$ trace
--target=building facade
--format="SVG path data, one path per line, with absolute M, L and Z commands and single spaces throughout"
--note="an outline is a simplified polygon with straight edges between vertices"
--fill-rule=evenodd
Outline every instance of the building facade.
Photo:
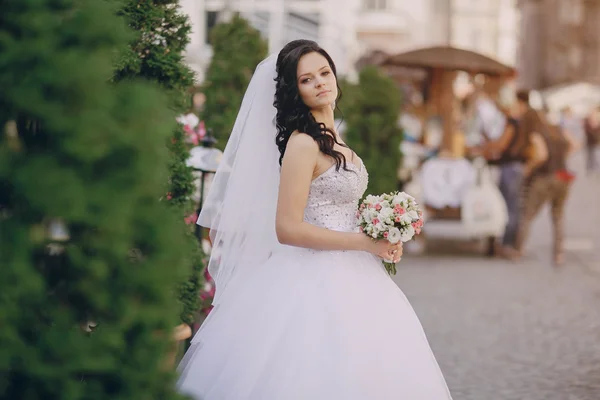
M 600 83 L 600 24 L 600 0 L 519 0 L 518 4 L 521 14 L 521 23 L 522 35 L 518 54 L 519 86 L 529 89 L 542 89 L 557 85 L 580 81 Z
M 327 50 L 336 62 L 340 75 L 355 77 L 357 60 L 375 50 L 391 54 L 434 45 L 450 45 L 480 52 L 511 65 L 515 63 L 518 22 L 518 15 L 515 0 L 280 0 L 179 0 L 183 10 L 189 15 L 193 28 L 191 41 L 186 53 L 187 61 L 197 74 L 199 81 L 204 80 L 204 74 L 211 57 L 211 51 L 208 32 L 228 12 L 240 12 L 268 40 L 270 53 L 277 52 L 287 42 L 294 39 L 303 38 L 315 40 Z
M 356 21 L 355 28 L 359 52 L 363 54 L 377 50 L 392 54 L 427 45 L 432 42 L 433 36 L 431 28 L 430 0 L 413 1 L 401 0 L 357 0 L 348 2 L 353 4 L 356 14 Z
M 358 56 L 358 52 L 354 27 L 354 9 L 341 0 L 181 0 L 180 4 L 184 12 L 188 14 L 192 25 L 191 41 L 186 51 L 186 60 L 195 71 L 200 82 L 204 80 L 204 74 L 212 54 L 209 38 L 209 32 L 220 19 L 232 12 L 238 12 L 254 26 L 268 42 L 270 54 L 277 52 L 289 41 L 302 38 L 314 40 L 327 49 L 336 62 L 340 74 L 344 75 L 353 69 L 353 61 Z
M 453 0 L 450 7 L 451 13 L 449 45 L 477 52 L 495 59 L 511 66 L 515 66 L 519 37 L 519 11 L 515 0 Z

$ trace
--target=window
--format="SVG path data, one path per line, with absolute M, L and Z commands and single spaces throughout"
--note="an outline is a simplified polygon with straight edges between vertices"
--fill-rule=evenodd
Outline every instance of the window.
M 387 0 L 363 0 L 363 8 L 367 10 L 383 10 L 387 8 Z
M 289 41 L 303 38 L 318 41 L 319 23 L 319 14 L 311 14 L 289 13 L 286 18 L 286 40 Z
M 218 12 L 216 11 L 207 11 L 206 14 L 206 25 L 205 23 L 206 29 L 206 41 L 208 44 L 212 44 L 211 41 L 211 37 L 210 32 L 215 25 L 216 25 L 218 17 Z

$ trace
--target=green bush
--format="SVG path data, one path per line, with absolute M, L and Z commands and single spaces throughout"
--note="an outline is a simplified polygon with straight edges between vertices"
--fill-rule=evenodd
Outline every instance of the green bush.
M 397 190 L 397 170 L 401 162 L 401 154 L 399 148 L 402 138 L 402 130 L 397 126 L 402 103 L 402 96 L 394 81 L 375 67 L 369 66 L 360 71 L 358 85 L 342 81 L 341 86 L 343 95 L 340 104 L 347 125 L 346 132 L 346 142 L 363 160 L 369 172 L 369 185 L 366 193 L 377 194 Z
M 115 81 L 142 79 L 158 83 L 169 95 L 169 108 L 179 114 L 185 112 L 187 105 L 187 91 L 194 85 L 194 74 L 184 62 L 183 53 L 189 41 L 190 26 L 186 15 L 181 13 L 178 4 L 179 0 L 120 0 L 123 5 L 118 12 L 135 32 L 135 37 L 118 56 L 115 75 Z M 172 133 L 167 144 L 171 153 L 168 195 L 169 203 L 178 210 L 180 221 L 196 211 L 191 199 L 194 189 L 194 178 L 191 169 L 185 163 L 189 156 L 189 148 L 183 128 L 173 118 L 167 126 L 167 131 Z M 199 292 L 203 283 L 202 272 L 204 268 L 203 255 L 191 228 L 183 239 L 189 245 L 185 264 L 188 270 L 188 278 L 181 282 L 177 297 L 181 303 L 180 320 L 191 325 L 200 306 Z
M 266 41 L 262 39 L 258 31 L 239 15 L 235 15 L 230 22 L 223 23 L 216 25 L 210 33 L 211 41 L 213 48 L 213 56 L 207 71 L 203 89 L 206 96 L 206 101 L 202 115 L 207 127 L 212 129 L 215 136 L 218 140 L 217 147 L 224 149 L 232 129 L 244 95 L 257 64 L 267 56 L 268 48 Z
M 179 399 L 173 388 L 175 376 L 163 365 L 170 346 L 170 332 L 177 323 L 179 306 L 172 290 L 182 279 L 188 245 L 182 243 L 182 225 L 173 210 L 158 200 L 165 193 L 170 155 L 166 147 L 175 117 L 161 91 L 140 83 L 111 83 L 115 50 L 131 40 L 110 2 L 93 0 L 5 0 L 0 3 L 0 220 L 0 398 L 17 400 L 130 399 Z M 62 221 L 69 235 L 57 238 L 48 232 L 53 222 Z M 100 323 L 91 336 L 80 327 L 92 319 Z

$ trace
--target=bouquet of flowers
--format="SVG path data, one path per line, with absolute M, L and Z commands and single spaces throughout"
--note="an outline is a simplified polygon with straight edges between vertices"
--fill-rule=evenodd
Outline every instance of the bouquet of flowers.
M 386 239 L 391 243 L 406 242 L 412 239 L 415 234 L 419 234 L 423 226 L 423 214 L 414 198 L 404 192 L 393 192 L 376 196 L 374 195 L 368 195 L 361 204 L 357 213 L 358 223 L 361 232 L 376 240 Z M 395 264 L 389 260 L 384 260 L 384 264 L 386 269 L 390 275 L 394 275 L 396 272 Z

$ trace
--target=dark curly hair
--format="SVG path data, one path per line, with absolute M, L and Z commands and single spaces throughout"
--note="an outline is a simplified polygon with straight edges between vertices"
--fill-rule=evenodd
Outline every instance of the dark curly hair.
M 315 42 L 308 40 L 295 40 L 290 42 L 282 49 L 278 55 L 276 66 L 277 73 L 274 106 L 277 110 L 276 121 L 277 132 L 276 143 L 280 153 L 279 164 L 281 165 L 290 136 L 296 130 L 312 137 L 317 143 L 321 152 L 335 160 L 336 170 L 342 169 L 347 170 L 347 160 L 343 153 L 334 150 L 334 145 L 347 146 L 337 141 L 336 136 L 333 131 L 322 123 L 317 122 L 309 109 L 302 100 L 297 87 L 297 66 L 302 56 L 313 52 L 317 52 L 326 58 L 335 77 L 337 78 L 336 67 L 330 55 Z M 341 97 L 341 90 L 338 84 L 338 101 Z

